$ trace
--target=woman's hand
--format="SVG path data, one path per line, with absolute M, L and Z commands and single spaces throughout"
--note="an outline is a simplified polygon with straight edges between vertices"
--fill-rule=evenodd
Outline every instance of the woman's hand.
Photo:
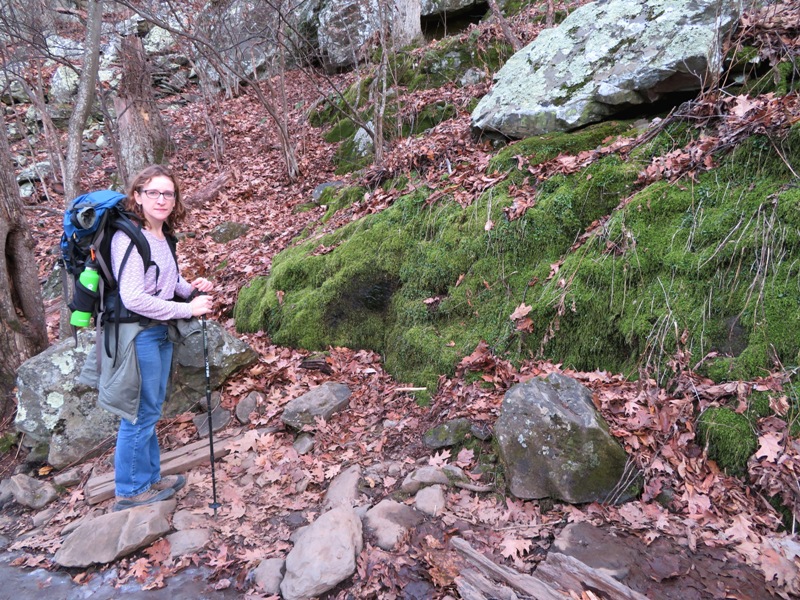
M 191 284 L 192 289 L 197 291 L 206 293 L 211 291 L 213 288 L 212 282 L 207 279 L 202 277 L 199 277 L 192 281 Z
M 213 301 L 211 296 L 203 294 L 200 294 L 193 297 L 189 303 L 192 311 L 192 316 L 197 317 L 210 313 L 212 311 Z

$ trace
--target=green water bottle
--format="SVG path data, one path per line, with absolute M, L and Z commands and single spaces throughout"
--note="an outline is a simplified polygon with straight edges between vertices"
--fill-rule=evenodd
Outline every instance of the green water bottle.
M 100 277 L 94 262 L 90 261 L 86 263 L 84 271 L 80 274 L 79 279 L 80 283 L 91 292 L 97 292 L 99 285 L 99 281 Z M 70 320 L 71 325 L 77 327 L 85 327 L 89 325 L 92 317 L 92 312 L 76 310 L 72 314 Z

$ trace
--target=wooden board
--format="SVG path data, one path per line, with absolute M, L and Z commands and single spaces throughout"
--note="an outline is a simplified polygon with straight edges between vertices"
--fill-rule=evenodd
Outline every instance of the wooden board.
M 205 438 L 187 445 L 175 450 L 163 453 L 161 457 L 161 472 L 163 476 L 185 472 L 210 460 L 209 440 Z M 89 504 L 96 504 L 113 497 L 115 493 L 114 484 L 114 472 L 111 471 L 90 479 L 84 488 L 85 498 Z M 221 439 L 214 439 L 214 454 L 215 460 L 228 454 L 231 443 L 240 439 L 244 435 L 239 428 L 232 436 Z

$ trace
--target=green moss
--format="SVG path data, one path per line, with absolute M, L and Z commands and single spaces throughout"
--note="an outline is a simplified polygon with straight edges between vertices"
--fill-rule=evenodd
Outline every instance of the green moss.
M 750 95 L 773 93 L 779 96 L 783 96 L 793 91 L 800 89 L 800 68 L 787 59 L 778 63 L 765 72 L 754 69 L 747 73 L 743 91 Z
M 697 430 L 700 442 L 708 447 L 708 457 L 716 462 L 728 474 L 740 476 L 746 474 L 746 463 L 749 458 L 756 450 L 758 446 L 757 437 L 748 419 L 743 415 L 739 414 L 728 408 L 710 408 L 702 413 L 697 422 Z
M 446 102 L 439 102 L 427 105 L 417 114 L 413 115 L 403 123 L 401 135 L 404 137 L 420 134 L 434 127 L 443 121 L 454 118 L 458 112 L 455 106 Z
M 324 189 L 320 198 L 320 204 L 328 207 L 322 218 L 320 222 L 325 223 L 338 211 L 349 207 L 354 203 L 363 199 L 367 189 L 362 187 L 355 186 L 351 187 L 331 187 Z
M 501 40 L 482 41 L 475 35 L 466 35 L 447 37 L 431 45 L 423 53 L 403 54 L 399 53 L 392 59 L 391 70 L 396 83 L 411 90 L 428 89 L 442 86 L 452 81 L 457 81 L 471 68 L 478 68 L 494 74 L 508 59 L 513 53 L 511 46 Z
M 349 118 L 342 118 L 336 122 L 334 126 L 324 136 L 325 141 L 332 143 L 339 142 L 351 137 L 355 134 L 358 128 Z
M 608 143 L 613 138 L 631 131 L 631 122 L 610 121 L 588 126 L 579 131 L 567 133 L 561 132 L 526 138 L 507 146 L 502 150 L 491 160 L 489 170 L 498 172 L 515 171 L 518 167 L 518 157 L 526 158 L 529 165 L 535 166 L 557 157 L 561 154 L 577 154 L 582 151 L 590 150 Z M 515 180 L 520 180 L 528 174 L 524 171 L 515 173 Z
M 534 164 L 560 155 L 594 148 L 627 131 L 628 124 L 611 122 L 573 132 L 526 139 L 498 153 L 491 165 L 510 175 L 465 209 L 446 197 L 429 206 L 425 201 L 430 191 L 417 180 L 415 192 L 399 198 L 391 207 L 325 236 L 301 243 L 275 256 L 271 276 L 242 290 L 235 311 L 237 326 L 241 331 L 267 330 L 276 343 L 322 350 L 331 345 L 369 348 L 383 353 L 388 370 L 400 380 L 435 390 L 440 375 L 452 375 L 459 360 L 485 340 L 497 354 L 514 360 L 537 355 L 583 370 L 602 369 L 636 375 L 641 365 L 662 377 L 669 375 L 668 361 L 680 344 L 693 363 L 714 352 L 719 358 L 702 361 L 702 371 L 716 380 L 760 377 L 780 364 L 798 364 L 800 355 L 800 190 L 785 183 L 794 177 L 785 163 L 800 163 L 800 127 L 795 126 L 783 140 L 753 136 L 729 154 L 714 157 L 720 167 L 698 175 L 694 182 L 658 182 L 636 192 L 638 171 L 655 155 L 672 150 L 696 136 L 696 129 L 677 124 L 666 129 L 624 161 L 613 154 L 574 174 L 553 176 L 537 184 L 534 206 L 521 218 L 510 222 L 502 211 L 512 205 L 516 186 L 529 174 L 518 170 L 517 155 L 524 155 Z M 329 199 L 325 220 L 363 196 L 363 188 L 342 189 Z M 518 332 L 508 317 L 521 302 L 531 305 L 532 333 Z M 575 243 L 592 223 L 605 219 L 589 236 Z M 319 245 L 336 248 L 326 255 L 312 256 Z M 558 274 L 551 275 L 552 264 L 559 264 Z
M 336 166 L 335 174 L 342 175 L 364 168 L 372 163 L 373 157 L 373 150 L 362 153 L 352 137 L 341 142 L 334 155 L 333 161 Z
M 4 454 L 8 452 L 16 446 L 18 441 L 16 433 L 11 432 L 7 432 L 2 436 L 0 436 L 0 454 Z

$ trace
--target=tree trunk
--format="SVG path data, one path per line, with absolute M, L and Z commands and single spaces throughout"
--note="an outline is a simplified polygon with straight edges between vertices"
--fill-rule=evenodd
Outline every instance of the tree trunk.
M 514 51 L 517 52 L 522 48 L 522 44 L 513 32 L 508 22 L 505 18 L 497 4 L 496 0 L 487 0 L 493 15 L 497 20 L 506 39 L 511 45 Z
M 0 128 L 0 228 L 0 308 L 0 395 L 0 409 L 4 409 L 7 392 L 13 387 L 17 369 L 24 361 L 45 349 L 48 344 L 44 309 L 34 254 L 34 243 L 25 219 L 12 164 L 5 126 Z
M 65 164 L 63 178 L 66 202 L 71 201 L 81 193 L 82 155 L 83 132 L 92 107 L 98 70 L 100 37 L 102 23 L 103 7 L 102 0 L 88 0 L 87 7 L 87 20 L 86 43 L 79 83 L 78 92 L 73 112 L 69 120 Z
M 164 163 L 170 149 L 170 137 L 158 110 L 152 88 L 150 75 L 141 38 L 134 36 L 123 37 L 121 52 L 121 60 L 125 66 L 120 83 L 119 94 L 114 100 L 119 135 L 121 164 L 120 169 L 121 179 L 126 182 L 145 166 Z

